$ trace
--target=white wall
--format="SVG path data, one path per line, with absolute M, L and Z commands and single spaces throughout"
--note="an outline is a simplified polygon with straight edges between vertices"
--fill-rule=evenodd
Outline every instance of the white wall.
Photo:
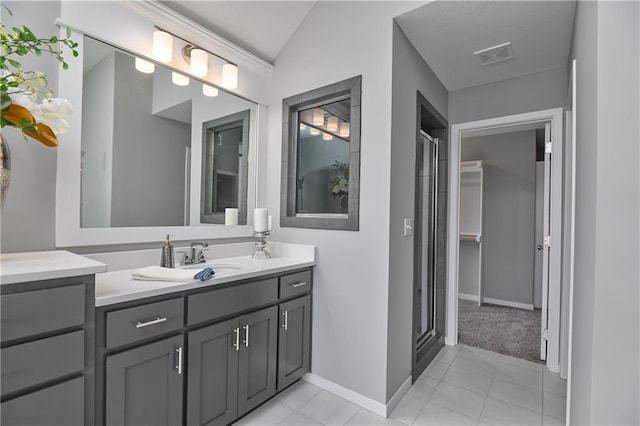
M 522 113 L 559 107 L 563 107 L 565 103 L 567 83 L 565 68 L 561 68 L 527 75 L 451 92 L 449 96 L 449 123 L 453 124 Z
M 415 337 L 412 331 L 413 309 L 413 257 L 414 237 L 404 237 L 403 218 L 414 218 L 415 178 L 417 123 L 417 91 L 421 92 L 434 107 L 446 118 L 448 105 L 448 92 L 412 45 L 398 25 L 394 23 L 393 38 L 393 84 L 391 142 L 390 210 L 389 229 L 389 295 L 387 365 L 388 370 L 387 399 L 393 395 L 411 373 L 412 341 Z
M 461 161 L 484 160 L 484 171 L 482 280 L 483 296 L 486 297 L 529 305 L 533 305 L 533 279 L 535 207 L 535 181 L 536 139 L 535 130 L 484 136 L 463 138 L 461 149 Z M 466 265 L 461 262 L 467 248 L 476 249 L 471 244 L 460 244 L 460 270 L 470 268 L 477 272 L 477 264 Z M 460 292 L 471 290 L 470 294 L 477 295 L 477 289 L 464 289 L 461 285 Z
M 12 173 L 11 184 L 5 204 L 0 215 L 1 225 L 1 239 L 0 250 L 5 253 L 27 251 L 50 250 L 55 247 L 55 204 L 56 148 L 49 148 L 30 138 L 25 141 L 21 133 L 11 127 L 1 129 L 10 146 Z M 13 16 L 2 9 L 2 22 L 8 27 L 27 25 L 37 36 L 48 37 L 58 34 L 58 29 L 55 25 L 55 19 L 60 13 L 60 1 L 25 2 L 21 1 L 3 1 L 3 5 L 8 7 L 13 12 Z M 57 89 L 58 64 L 54 57 L 44 56 L 37 58 L 33 55 L 19 58 L 24 70 L 42 71 L 48 74 L 49 88 Z
M 318 249 L 318 265 L 315 270 L 314 283 L 312 372 L 322 377 L 379 403 L 386 403 L 388 285 L 390 165 L 391 70 L 393 17 L 415 7 L 416 3 L 386 2 L 318 2 L 277 57 L 270 85 L 270 98 L 268 116 L 268 143 L 266 155 L 267 173 L 266 194 L 259 195 L 259 204 L 265 203 L 274 217 L 278 217 L 280 201 L 280 172 L 282 145 L 282 99 L 297 94 L 362 74 L 360 213 L 360 230 L 356 232 L 289 228 L 280 228 L 274 222 L 273 240 L 316 245 Z
M 639 274 L 637 263 L 640 256 L 638 244 L 639 222 L 638 129 L 639 57 L 638 47 L 640 14 L 638 2 L 578 2 L 577 6 L 571 57 L 577 59 L 576 211 L 574 312 L 573 321 L 571 387 L 571 424 L 636 424 L 640 423 L 639 402 L 640 361 L 638 328 Z

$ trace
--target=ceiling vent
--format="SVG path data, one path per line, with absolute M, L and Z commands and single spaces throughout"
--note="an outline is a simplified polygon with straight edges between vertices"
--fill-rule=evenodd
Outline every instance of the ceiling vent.
M 485 66 L 509 60 L 514 58 L 512 48 L 510 42 L 502 44 L 478 51 L 474 52 L 474 53 L 478 58 L 482 66 Z

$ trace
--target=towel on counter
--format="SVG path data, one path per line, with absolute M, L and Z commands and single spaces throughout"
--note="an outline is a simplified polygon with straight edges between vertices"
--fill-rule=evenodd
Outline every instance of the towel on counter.
M 195 276 L 193 270 L 167 268 L 156 266 L 149 266 L 136 271 L 132 274 L 132 278 L 136 280 L 159 281 L 180 282 L 196 280 L 204 281 L 210 279 L 215 273 L 212 269 L 208 267 L 196 273 Z

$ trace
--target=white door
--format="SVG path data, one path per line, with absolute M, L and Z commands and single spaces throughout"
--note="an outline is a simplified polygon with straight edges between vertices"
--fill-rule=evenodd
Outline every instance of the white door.
M 551 187 L 551 122 L 545 123 L 545 144 L 544 171 L 543 218 L 543 238 L 542 261 L 542 297 L 541 320 L 541 337 L 540 360 L 546 360 L 547 356 L 548 311 L 549 279 L 550 241 L 550 221 Z

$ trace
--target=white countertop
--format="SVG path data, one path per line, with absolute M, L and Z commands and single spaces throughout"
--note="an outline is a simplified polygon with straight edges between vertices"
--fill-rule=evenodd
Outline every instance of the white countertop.
M 15 253 L 0 254 L 0 285 L 8 284 L 78 276 L 106 272 L 107 265 L 92 259 L 63 250 L 53 251 Z
M 207 287 L 229 282 L 258 277 L 269 274 L 283 272 L 315 265 L 315 257 L 298 257 L 278 256 L 255 264 L 250 256 L 239 256 L 213 260 L 215 276 L 204 282 L 196 280 L 181 282 L 144 281 L 132 279 L 132 273 L 138 269 L 129 269 L 103 273 L 96 275 L 96 307 L 181 291 Z M 216 270 L 215 265 L 230 265 L 240 269 L 234 269 L 222 267 Z M 201 270 L 195 265 L 194 274 Z

